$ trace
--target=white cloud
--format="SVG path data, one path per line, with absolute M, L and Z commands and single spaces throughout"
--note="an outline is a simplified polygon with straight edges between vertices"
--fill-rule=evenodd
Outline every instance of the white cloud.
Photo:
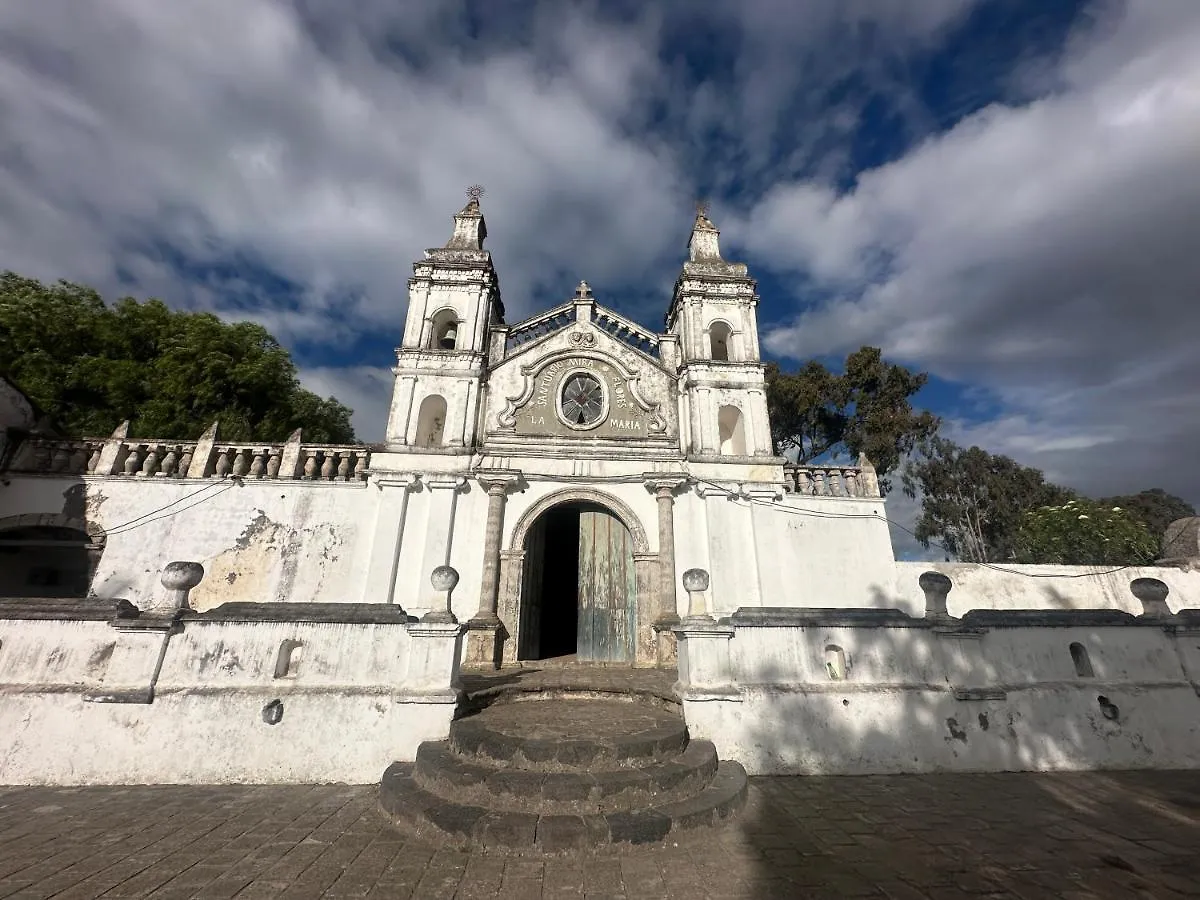
M 797 357 L 851 350 L 866 342 L 947 378 L 990 386 L 1007 407 L 1006 417 L 972 430 L 983 445 L 1052 471 L 1084 490 L 1132 490 L 1156 485 L 1200 501 L 1200 470 L 1178 466 L 1179 448 L 1200 442 L 1200 417 L 1191 401 L 1200 385 L 1199 306 L 1200 258 L 1194 244 L 1200 229 L 1200 7 L 1193 3 L 1133 0 L 1077 36 L 1056 75 L 1057 91 L 1024 106 L 993 105 L 885 167 L 862 174 L 853 190 L 841 196 L 821 184 L 780 184 L 739 225 L 752 252 L 773 267 L 807 272 L 835 298 L 768 330 L 764 341 L 772 351 Z
M 387 422 L 393 379 L 390 367 L 351 366 L 347 367 L 316 367 L 300 370 L 300 380 L 303 387 L 323 397 L 332 396 L 353 410 L 352 422 L 357 438 L 367 443 L 382 442 Z

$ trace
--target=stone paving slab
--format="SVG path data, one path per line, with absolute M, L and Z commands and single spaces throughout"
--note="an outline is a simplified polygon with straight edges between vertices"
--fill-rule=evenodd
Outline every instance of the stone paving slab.
M 650 851 L 633 848 L 592 857 L 516 858 L 440 849 L 407 838 L 387 823 L 377 806 L 378 786 L 0 788 L 0 898 L 278 898 L 331 897 L 442 898 L 847 898 L 1148 898 L 1200 896 L 1200 772 L 1106 773 L 754 778 L 747 808 L 734 824 Z

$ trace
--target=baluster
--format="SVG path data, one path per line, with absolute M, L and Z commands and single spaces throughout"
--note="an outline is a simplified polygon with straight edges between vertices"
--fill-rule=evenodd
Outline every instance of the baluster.
M 159 448 L 157 446 L 147 445 L 142 467 L 137 474 L 140 477 L 146 477 L 153 476 L 158 466 L 158 458 L 157 453 Z
M 232 468 L 232 463 L 231 458 L 233 451 L 230 447 L 219 451 L 215 467 L 215 473 L 217 477 L 224 478 L 229 474 Z
M 87 452 L 88 448 L 86 444 L 75 444 L 71 454 L 68 465 L 69 471 L 73 474 L 80 474 L 86 471 L 86 467 L 88 456 Z
M 266 470 L 267 477 L 273 479 L 278 477 L 279 470 L 281 462 L 281 451 L 277 448 L 271 448 Z
M 70 463 L 70 456 L 64 444 L 58 444 L 55 448 L 51 461 L 50 468 L 52 472 L 60 472 L 66 470 Z
M 190 445 L 183 448 L 178 467 L 178 473 L 179 477 L 186 477 L 190 468 L 194 453 L 194 448 Z
M 320 471 L 321 480 L 331 480 L 334 472 L 334 455 L 328 451 L 324 451 L 322 465 Z
M 168 446 L 161 463 L 158 474 L 164 477 L 171 477 L 175 476 L 177 472 L 178 456 L 178 446 Z
M 141 448 L 136 445 L 127 445 L 127 453 L 123 467 L 123 474 L 132 476 L 138 471 L 140 462 L 139 452 Z
M 244 449 L 233 451 L 234 453 L 232 474 L 237 477 L 243 477 L 247 474 L 249 467 L 248 450 Z
M 859 482 L 859 473 L 857 469 L 849 469 L 844 471 L 844 477 L 846 485 L 847 496 L 853 497 L 857 497 L 861 496 L 861 486 Z
M 93 474 L 99 463 L 102 447 L 102 443 L 93 445 L 91 454 L 87 461 L 86 473 Z
M 351 454 L 348 452 L 341 452 L 339 455 L 339 462 L 337 468 L 337 480 L 346 481 L 350 473 L 350 460 Z
M 351 477 L 356 480 L 362 480 L 365 476 L 365 470 L 367 463 L 367 454 L 362 452 L 354 454 L 355 458 L 354 465 Z
M 253 451 L 253 460 L 251 464 L 249 473 L 252 478 L 258 479 L 262 478 L 265 470 L 265 457 L 267 452 L 266 447 Z
M 307 456 L 303 469 L 304 478 L 310 480 L 316 476 L 318 469 L 316 458 L 316 451 L 312 450 L 305 451 Z

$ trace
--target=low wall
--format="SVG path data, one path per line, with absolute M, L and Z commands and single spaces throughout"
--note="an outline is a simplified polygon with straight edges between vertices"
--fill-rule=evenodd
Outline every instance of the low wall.
M 918 578 L 924 571 L 936 571 L 949 577 L 954 585 L 948 597 L 950 614 L 960 615 L 972 609 L 1012 610 L 1017 609 L 1117 609 L 1137 614 L 1141 612 L 1141 605 L 1129 590 L 1132 579 L 1147 577 L 1162 580 L 1171 589 L 1167 601 L 1173 610 L 1200 607 L 1200 573 L 1167 567 L 1136 567 L 997 564 L 993 567 L 970 563 L 905 562 L 895 562 L 896 579 L 894 591 L 883 605 L 898 608 L 914 615 L 922 615 L 925 601 Z
M 391 606 L 348 604 L 230 604 L 207 613 L 160 618 L 102 601 L 0 601 L 0 782 L 12 784 L 220 783 L 373 783 L 393 760 L 412 760 L 421 740 L 445 738 L 457 703 L 456 680 L 462 628 L 411 622 Z
M 681 691 L 690 734 L 715 742 L 722 758 L 739 760 L 751 773 L 870 774 L 874 773 L 1200 767 L 1200 611 L 1159 619 L 1114 611 L 977 611 L 958 619 L 928 620 L 893 610 L 743 609 L 722 624 L 678 629 Z

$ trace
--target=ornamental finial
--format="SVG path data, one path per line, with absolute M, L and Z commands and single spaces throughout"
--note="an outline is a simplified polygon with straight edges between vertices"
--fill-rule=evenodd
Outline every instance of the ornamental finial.
M 466 195 L 468 198 L 469 202 L 478 203 L 485 192 L 484 186 L 477 184 L 471 184 L 466 190 Z
M 706 199 L 698 199 L 695 204 L 697 216 L 706 219 L 711 206 L 710 202 Z

